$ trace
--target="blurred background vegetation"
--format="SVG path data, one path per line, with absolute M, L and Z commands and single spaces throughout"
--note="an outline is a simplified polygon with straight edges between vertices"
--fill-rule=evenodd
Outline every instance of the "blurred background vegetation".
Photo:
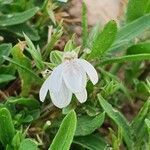
M 96 1 L 88 0 L 84 2 L 73 0 L 66 3 L 54 0 L 0 0 L 0 150 L 6 149 L 7 150 L 35 150 L 39 149 L 48 150 L 66 150 L 70 149 L 77 150 L 101 150 L 112 149 L 117 150 L 121 149 L 138 150 L 149 150 L 150 140 L 150 68 L 150 0 L 132 0 L 126 1 L 110 0 Z M 93 63 L 99 74 L 100 79 L 98 84 L 94 86 L 89 82 L 87 86 L 88 94 L 88 98 L 87 102 L 83 104 L 79 104 L 74 96 L 71 103 L 68 107 L 61 110 L 55 107 L 51 102 L 49 95 L 44 103 L 40 103 L 38 93 L 42 84 L 54 67 L 61 63 L 62 51 L 74 50 L 79 52 L 79 56 Z M 58 130 L 61 123 L 61 128 Z

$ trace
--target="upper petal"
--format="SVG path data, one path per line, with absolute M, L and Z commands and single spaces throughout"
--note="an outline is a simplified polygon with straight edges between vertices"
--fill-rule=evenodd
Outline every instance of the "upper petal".
M 63 64 L 61 64 L 57 66 L 52 72 L 50 76 L 48 81 L 49 83 L 49 87 L 50 91 L 54 92 L 58 92 L 60 89 L 62 82 L 62 76 Z
M 78 59 L 77 61 L 82 67 L 85 71 L 89 77 L 91 81 L 94 85 L 98 82 L 98 75 L 96 70 L 95 69 L 90 63 L 83 59 Z
M 52 101 L 55 106 L 59 108 L 63 108 L 69 105 L 70 102 L 72 97 L 72 93 L 66 86 L 63 80 L 62 83 L 62 84 L 60 88 L 59 92 L 50 92 L 50 96 Z
M 86 80 L 86 73 L 79 64 L 75 61 L 69 61 L 71 62 L 66 62 L 64 66 L 63 73 L 63 78 L 67 87 L 68 88 L 74 93 L 78 92 L 82 91 L 80 90 L 86 87 L 87 78 Z
M 75 93 L 75 95 L 76 97 L 80 103 L 84 103 L 87 99 L 87 92 L 85 88 L 80 91 L 81 92 Z
M 45 81 L 41 87 L 40 90 L 39 95 L 40 101 L 44 102 L 42 101 L 44 101 L 47 94 L 49 88 L 49 84 L 48 83 L 49 79 L 45 80 Z

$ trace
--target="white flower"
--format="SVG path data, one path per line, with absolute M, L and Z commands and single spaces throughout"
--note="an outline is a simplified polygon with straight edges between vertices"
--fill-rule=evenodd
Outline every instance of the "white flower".
M 83 59 L 78 59 L 76 53 L 72 51 L 73 52 L 68 52 L 64 53 L 63 59 L 63 63 L 59 65 L 55 68 L 54 69 L 51 74 L 46 80 L 43 84 L 40 90 L 40 100 L 43 102 L 47 94 L 48 90 L 50 91 L 50 96 L 52 101 L 54 105 L 60 108 L 66 107 L 71 102 L 72 94 L 75 94 L 76 97 L 81 104 L 87 100 L 87 93 L 86 89 L 87 79 L 87 74 L 89 78 L 94 85 L 98 82 L 98 75 L 95 69 L 90 63 Z

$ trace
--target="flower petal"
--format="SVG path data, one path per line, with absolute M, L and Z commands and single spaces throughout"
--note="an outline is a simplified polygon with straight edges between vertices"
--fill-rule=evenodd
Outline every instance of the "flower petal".
M 86 83 L 87 81 L 86 77 L 86 73 L 79 64 L 75 61 L 69 61 L 71 62 L 66 62 L 64 66 L 63 73 L 63 78 L 67 87 L 68 88 L 74 93 L 80 92 L 81 90 L 82 89 L 86 87 Z
M 85 88 L 80 91 L 81 92 L 75 93 L 75 95 L 76 97 L 80 103 L 84 103 L 87 99 L 87 92 Z
M 60 88 L 59 92 L 50 92 L 51 99 L 53 103 L 56 107 L 61 108 L 68 106 L 70 102 L 72 97 L 72 93 L 66 86 L 63 80 L 62 83 L 62 84 Z
M 90 63 L 83 59 L 78 59 L 77 61 L 82 67 L 85 71 L 89 77 L 91 81 L 94 85 L 98 82 L 98 75 L 96 70 L 95 69 Z
M 44 102 L 46 96 L 49 88 L 49 84 L 48 83 L 49 79 L 45 80 L 45 81 L 41 87 L 40 90 L 39 95 L 40 101 Z
M 58 65 L 54 70 L 53 70 L 51 74 L 48 83 L 49 81 L 49 90 L 53 92 L 58 92 L 60 89 L 62 82 L 62 76 L 63 64 Z

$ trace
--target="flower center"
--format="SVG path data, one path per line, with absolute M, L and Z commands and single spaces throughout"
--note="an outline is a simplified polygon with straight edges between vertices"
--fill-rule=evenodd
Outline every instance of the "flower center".
M 77 58 L 77 52 L 76 54 L 73 50 L 72 52 L 65 52 L 63 56 L 63 60 L 65 61 L 69 61 Z

